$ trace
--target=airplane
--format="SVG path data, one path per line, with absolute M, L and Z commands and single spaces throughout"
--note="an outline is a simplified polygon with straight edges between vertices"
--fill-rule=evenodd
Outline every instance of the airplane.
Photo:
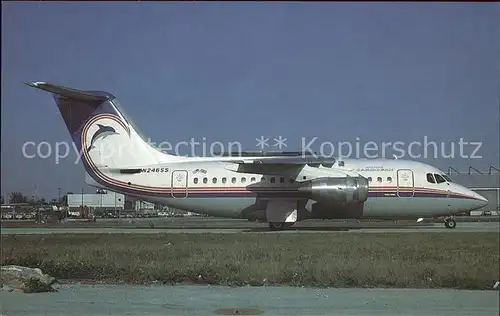
M 268 221 L 270 231 L 285 230 L 298 221 L 310 219 L 353 219 L 376 218 L 394 219 L 407 218 L 443 217 L 445 228 L 456 228 L 455 215 L 484 207 L 489 201 L 479 194 L 454 182 L 442 171 L 430 165 L 415 161 L 400 159 L 341 159 L 319 156 L 310 153 L 240 154 L 227 153 L 216 157 L 194 157 L 173 155 L 160 150 L 147 142 L 130 117 L 126 115 L 116 97 L 105 91 L 78 90 L 44 82 L 25 82 L 28 86 L 43 90 L 51 93 L 75 145 L 79 152 L 86 172 L 86 183 L 95 187 L 132 196 L 138 199 L 210 216 Z

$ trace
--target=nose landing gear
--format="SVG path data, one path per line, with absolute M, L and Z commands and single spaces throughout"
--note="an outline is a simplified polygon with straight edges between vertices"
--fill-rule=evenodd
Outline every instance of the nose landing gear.
M 453 217 L 447 217 L 446 219 L 445 217 L 444 223 L 446 228 L 452 229 L 456 227 L 456 222 Z

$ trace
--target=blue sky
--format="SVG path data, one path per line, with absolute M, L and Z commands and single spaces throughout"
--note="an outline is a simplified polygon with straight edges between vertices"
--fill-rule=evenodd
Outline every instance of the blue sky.
M 73 153 L 56 164 L 54 154 L 45 159 L 23 157 L 22 147 L 25 142 L 48 142 L 54 151 L 56 142 L 70 142 L 70 136 L 50 95 L 23 85 L 23 81 L 40 80 L 82 89 L 105 90 L 113 93 L 144 134 L 156 142 L 168 141 L 173 144 L 193 138 L 200 141 L 240 142 L 246 150 L 257 150 L 255 139 L 261 136 L 269 137 L 271 146 L 279 135 L 286 138 L 287 150 L 300 150 L 303 137 L 306 143 L 317 136 L 313 149 L 318 150 L 321 142 L 360 141 L 361 146 L 367 142 L 403 142 L 444 141 L 448 153 L 452 143 L 461 139 L 483 143 L 477 153 L 482 159 L 457 158 L 452 160 L 440 158 L 417 159 L 446 170 L 450 166 L 465 170 L 471 165 L 485 170 L 491 165 L 499 166 L 500 26 L 500 6 L 496 3 L 391 3 L 384 4 L 340 3 L 125 3 L 89 2 L 85 3 L 3 2 L 2 7 L 2 118 L 1 185 L 2 193 L 17 190 L 50 198 L 57 195 L 57 190 L 94 192 L 84 182 L 83 165 L 73 165 L 77 155 Z M 470 156 L 475 147 L 464 148 L 464 153 Z

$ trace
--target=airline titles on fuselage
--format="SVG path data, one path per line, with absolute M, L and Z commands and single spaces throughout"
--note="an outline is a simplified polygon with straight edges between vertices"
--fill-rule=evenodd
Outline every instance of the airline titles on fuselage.
M 207 171 L 204 169 L 196 168 L 198 169 L 193 170 L 193 174 L 201 173 L 206 174 L 207 174 Z

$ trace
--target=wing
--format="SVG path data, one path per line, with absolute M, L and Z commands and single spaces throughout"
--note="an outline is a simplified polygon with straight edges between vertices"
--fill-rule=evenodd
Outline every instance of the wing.
M 230 160 L 225 162 L 231 162 L 226 167 L 227 170 L 242 173 L 252 173 L 274 175 L 282 175 L 297 176 L 306 165 L 317 166 L 322 165 L 326 167 L 333 167 L 337 162 L 335 158 L 330 158 L 313 156 L 305 157 L 300 156 L 286 157 L 260 157 L 246 158 L 238 160 Z
M 240 164 L 253 165 L 259 164 L 272 165 L 283 165 L 281 164 L 290 165 L 294 165 L 317 164 L 325 164 L 332 165 L 336 163 L 336 158 L 331 158 L 312 156 L 293 156 L 289 157 L 277 156 L 272 156 L 270 157 L 256 157 L 242 158 L 234 160 L 225 160 L 232 162 L 236 162 Z M 221 161 L 224 161 L 222 158 Z
M 281 155 L 265 156 L 261 155 L 209 157 L 191 157 L 186 159 L 186 157 L 178 161 L 153 165 L 141 166 L 125 166 L 119 169 L 109 169 L 104 166 L 100 167 L 112 173 L 133 174 L 141 173 L 141 170 L 145 168 L 167 168 L 172 167 L 172 163 L 179 167 L 184 164 L 210 162 L 225 163 L 225 170 L 241 173 L 261 174 L 293 177 L 297 177 L 306 165 L 314 167 L 324 166 L 328 168 L 329 173 L 337 171 L 345 172 L 345 168 L 335 168 L 338 167 L 343 167 L 344 163 L 332 157 L 325 157 L 314 155 L 294 155 L 289 156 Z M 324 168 L 321 172 L 325 172 Z
M 210 157 L 183 160 L 174 162 L 179 165 L 195 162 L 215 162 L 226 163 L 225 169 L 235 172 L 244 173 L 252 173 L 274 175 L 298 175 L 305 165 L 317 166 L 322 165 L 330 168 L 339 163 L 335 158 L 315 157 L 316 156 L 306 157 L 295 156 L 289 157 L 274 156 L 266 157 Z M 116 172 L 124 174 L 131 174 L 140 173 L 142 168 L 154 168 L 171 167 L 171 163 L 162 163 L 162 164 L 142 166 L 131 166 L 118 169 L 107 169 L 106 166 L 101 166 L 111 172 Z

